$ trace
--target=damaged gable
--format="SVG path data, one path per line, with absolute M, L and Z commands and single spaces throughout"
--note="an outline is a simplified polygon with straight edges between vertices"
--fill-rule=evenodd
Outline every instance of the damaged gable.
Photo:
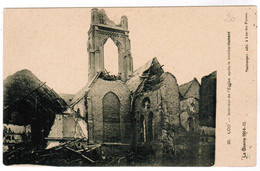
M 156 57 L 154 58 L 146 63 L 146 64 L 137 69 L 133 74 L 132 78 L 126 82 L 126 83 L 128 87 L 132 93 L 136 91 L 143 81 L 145 79 L 149 77 L 150 78 L 147 84 L 151 84 L 152 86 L 152 82 L 156 82 L 157 83 L 159 82 L 159 78 L 164 71 L 163 71 L 162 67 L 158 61 Z
M 195 98 L 200 99 L 199 93 L 200 91 L 200 85 L 197 79 L 195 77 L 193 80 L 187 83 L 183 84 L 179 86 L 179 91 L 181 96 L 179 96 L 185 98 L 183 99 L 191 98 Z

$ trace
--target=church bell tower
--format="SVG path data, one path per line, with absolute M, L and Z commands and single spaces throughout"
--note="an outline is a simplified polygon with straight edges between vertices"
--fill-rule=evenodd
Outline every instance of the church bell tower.
M 107 17 L 106 13 L 103 9 L 99 10 L 95 8 L 91 10 L 91 21 L 90 28 L 88 32 L 88 39 L 87 48 L 89 56 L 89 62 L 88 66 L 89 68 L 88 81 L 91 81 L 96 74 L 101 71 L 105 71 L 104 64 L 104 46 L 109 37 L 114 43 L 117 47 L 118 51 L 118 76 L 124 83 L 129 79 L 133 72 L 133 60 L 131 54 L 129 34 L 128 27 L 128 20 L 126 16 L 122 16 L 119 24 L 117 25 Z

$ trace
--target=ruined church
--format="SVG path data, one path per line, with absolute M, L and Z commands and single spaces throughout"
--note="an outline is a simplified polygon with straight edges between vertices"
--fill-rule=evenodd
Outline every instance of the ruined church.
M 91 12 L 91 24 L 88 33 L 87 49 L 88 53 L 88 82 L 73 98 L 70 103 L 70 113 L 73 112 L 74 116 L 64 114 L 56 118 L 54 125 L 48 137 L 50 141 L 52 137 L 73 138 L 78 137 L 85 138 L 89 144 L 104 144 L 108 143 L 140 146 L 149 144 L 154 149 L 163 149 L 160 147 L 171 146 L 178 144 L 177 137 L 181 136 L 183 132 L 199 132 L 199 123 L 198 118 L 200 93 L 200 86 L 197 79 L 183 85 L 179 86 L 176 79 L 173 74 L 164 71 L 162 66 L 156 57 L 152 59 L 142 66 L 134 71 L 133 68 L 133 58 L 131 54 L 131 50 L 128 26 L 128 20 L 126 16 L 122 16 L 118 25 L 109 19 L 104 10 L 94 8 Z M 108 39 L 111 39 L 117 47 L 118 51 L 118 75 L 110 75 L 104 66 L 104 45 Z M 64 125 L 59 136 L 55 130 L 55 126 L 57 122 L 63 122 Z

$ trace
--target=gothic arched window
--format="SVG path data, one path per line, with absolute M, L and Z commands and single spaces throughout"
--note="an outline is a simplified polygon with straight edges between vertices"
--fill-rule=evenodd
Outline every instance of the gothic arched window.
M 118 97 L 112 92 L 108 92 L 103 98 L 103 141 L 106 142 L 120 142 L 121 138 L 120 130 L 120 102 Z

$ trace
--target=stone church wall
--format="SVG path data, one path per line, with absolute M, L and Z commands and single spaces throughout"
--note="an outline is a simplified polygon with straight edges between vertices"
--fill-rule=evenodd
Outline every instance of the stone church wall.
M 114 93 L 118 98 L 120 103 L 120 138 L 122 143 L 131 143 L 132 141 L 132 121 L 130 115 L 130 92 L 126 86 L 123 82 L 118 80 L 116 81 L 107 81 L 102 79 L 98 79 L 91 89 L 89 90 L 88 95 L 88 118 L 89 128 L 90 142 L 92 141 L 95 143 L 102 143 L 103 141 L 103 131 L 104 133 L 103 126 L 103 99 L 106 94 L 110 92 Z M 115 102 L 111 101 L 112 105 Z
M 140 131 L 142 135 L 141 115 L 144 115 L 145 123 L 144 122 L 145 132 L 145 136 L 144 141 L 148 141 L 147 137 L 149 128 L 149 113 L 152 112 L 153 114 L 153 143 L 165 141 L 163 140 L 170 137 L 168 136 L 173 136 L 173 130 L 179 126 L 179 92 L 177 82 L 175 78 L 169 73 L 163 73 L 161 77 L 163 81 L 156 85 L 157 89 L 152 90 L 144 92 L 138 95 L 135 101 L 135 106 L 136 112 L 135 110 L 136 120 L 136 132 L 137 130 L 136 136 L 137 142 L 142 142 L 142 138 L 140 135 Z M 146 98 L 147 100 L 148 98 L 150 102 L 149 106 L 145 105 Z

